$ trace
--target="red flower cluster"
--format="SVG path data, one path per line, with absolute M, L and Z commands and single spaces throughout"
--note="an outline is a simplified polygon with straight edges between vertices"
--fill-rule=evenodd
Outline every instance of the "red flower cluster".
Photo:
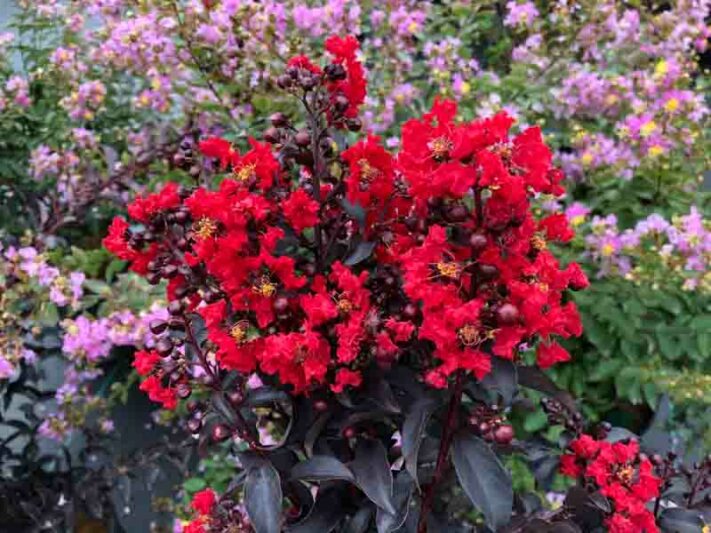
M 208 488 L 194 494 L 191 504 L 191 506 L 197 515 L 194 520 L 184 526 L 183 533 L 205 533 L 209 530 L 210 516 L 216 504 L 217 498 L 213 490 Z
M 535 220 L 529 203 L 536 194 L 560 195 L 561 173 L 551 166 L 551 154 L 536 127 L 510 137 L 513 120 L 505 114 L 467 123 L 456 122 L 456 103 L 438 100 L 428 114 L 403 125 L 401 153 L 392 156 L 371 134 L 337 155 L 320 153 L 293 159 L 294 152 L 321 149 L 322 142 L 296 142 L 291 125 L 273 134 L 274 146 L 250 139 L 251 149 L 243 155 L 224 139 L 212 137 L 199 142 L 200 152 L 229 174 L 214 191 L 203 187 L 186 190 L 169 183 L 162 191 L 136 200 L 128 209 L 137 226 L 115 219 L 103 244 L 154 282 L 168 278 L 168 297 L 189 314 L 200 314 L 207 330 L 206 359 L 219 368 L 274 377 L 300 394 L 327 384 L 335 394 L 362 384 L 362 371 L 372 364 L 391 365 L 399 361 L 416 367 L 432 386 L 445 387 L 449 375 L 460 369 L 481 379 L 491 370 L 490 355 L 515 360 L 520 345 L 538 343 L 538 365 L 545 368 L 571 357 L 554 339 L 581 334 L 581 323 L 574 303 L 564 301 L 564 290 L 585 288 L 587 280 L 576 263 L 562 269 L 547 247 L 548 241 L 568 241 L 573 235 L 562 214 Z M 289 68 L 319 76 L 333 100 L 321 119 L 331 123 L 342 96 L 349 102 L 338 116 L 352 119 L 365 94 L 362 69 L 356 59 L 357 40 L 331 37 L 325 46 L 336 59 L 323 72 L 305 57 L 291 59 Z M 141 352 L 133 365 L 146 378 L 141 387 L 166 406 L 174 405 L 176 381 L 170 374 L 167 385 L 156 354 Z M 342 168 L 340 181 L 313 163 L 326 158 Z M 291 172 L 294 160 L 302 165 L 298 180 Z
M 308 76 L 304 79 L 303 74 L 307 73 L 318 78 L 325 77 L 326 82 L 325 87 L 329 95 L 332 106 L 336 113 L 329 112 L 329 122 L 336 127 L 345 127 L 348 119 L 357 118 L 359 106 L 364 102 L 367 92 L 366 82 L 364 70 L 357 58 L 359 44 L 356 38 L 352 36 L 341 37 L 337 36 L 331 36 L 325 40 L 325 48 L 333 57 L 333 61 L 323 70 L 312 62 L 307 56 L 294 56 L 287 64 L 292 80 L 281 85 L 291 86 L 297 80 L 307 87 L 317 82 L 310 81 Z
M 652 463 L 645 457 L 640 456 L 638 443 L 633 440 L 627 443 L 599 441 L 585 434 L 570 444 L 569 448 L 573 452 L 561 456 L 561 472 L 565 475 L 576 478 L 581 477 L 598 487 L 601 494 L 608 498 L 614 506 L 613 514 L 605 521 L 611 533 L 654 533 L 658 532 L 654 516 L 647 508 L 647 504 L 659 495 L 661 480 L 654 475 Z

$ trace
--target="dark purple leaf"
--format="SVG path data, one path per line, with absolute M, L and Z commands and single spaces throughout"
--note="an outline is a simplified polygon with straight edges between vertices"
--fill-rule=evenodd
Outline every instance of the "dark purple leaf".
M 489 527 L 495 529 L 508 523 L 511 517 L 513 505 L 513 492 L 511 479 L 509 474 L 503 466 L 496 455 L 484 441 L 468 433 L 459 433 L 454 437 L 452 452 L 453 461 L 458 478 L 464 490 L 476 508 L 482 512 Z

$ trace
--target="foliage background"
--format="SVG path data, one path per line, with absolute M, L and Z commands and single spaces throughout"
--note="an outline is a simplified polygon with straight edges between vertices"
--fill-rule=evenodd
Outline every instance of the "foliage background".
M 427 108 L 438 93 L 457 98 L 465 118 L 506 108 L 523 124 L 540 123 L 569 177 L 566 203 L 580 236 L 562 253 L 583 263 L 593 281 L 591 289 L 575 296 L 585 323 L 584 337 L 568 345 L 575 361 L 553 372 L 556 381 L 577 396 L 590 420 L 606 420 L 639 432 L 648 426 L 662 395 L 671 399 L 671 436 L 710 449 L 711 340 L 709 260 L 708 129 L 708 3 L 703 1 L 649 2 L 474 2 L 451 0 L 424 2 L 215 2 L 161 0 L 81 2 L 20 2 L 0 42 L 0 235 L 4 252 L 4 314 L 3 347 L 19 339 L 38 354 L 34 359 L 6 350 L 0 354 L 6 369 L 0 376 L 0 390 L 7 399 L 34 380 L 35 360 L 58 359 L 52 373 L 76 367 L 88 374 L 72 383 L 74 396 L 90 393 L 97 398 L 79 410 L 41 387 L 37 394 L 67 427 L 54 437 L 78 449 L 72 438 L 121 407 L 136 384 L 128 366 L 131 351 L 144 341 L 117 342 L 116 328 L 147 328 L 141 317 L 158 299 L 99 248 L 108 220 L 135 194 L 169 180 L 189 182 L 189 175 L 172 164 L 180 140 L 220 132 L 239 144 L 266 128 L 265 113 L 290 105 L 272 99 L 273 75 L 287 57 L 319 48 L 327 32 L 356 33 L 361 40 L 371 88 L 365 116 L 367 126 L 390 140 L 403 121 Z M 17 261 L 6 251 L 26 246 L 35 249 L 62 274 L 48 285 L 29 273 L 17 276 Z M 74 271 L 87 276 L 77 305 L 58 306 L 49 291 Z M 106 342 L 100 356 L 89 358 L 89 343 L 67 351 L 66 339 L 81 316 L 92 324 L 92 343 Z M 202 475 L 217 481 L 225 457 L 204 462 L 183 487 L 187 495 L 202 487 Z M 669 230 L 646 231 L 637 225 L 654 214 L 684 230 L 669 251 Z M 546 424 L 542 411 L 522 414 L 521 429 L 534 434 Z M 36 435 L 42 417 L 14 427 Z M 137 318 L 116 323 L 109 319 L 126 310 Z M 154 414 L 153 420 L 171 426 L 166 414 Z M 623 239 L 625 229 L 640 238 Z M 603 222 L 613 214 L 617 223 Z M 687 220 L 693 206 L 698 214 Z

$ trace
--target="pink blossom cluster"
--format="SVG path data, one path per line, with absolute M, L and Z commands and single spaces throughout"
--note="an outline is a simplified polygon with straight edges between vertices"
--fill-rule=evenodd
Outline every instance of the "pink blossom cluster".
M 617 218 L 614 214 L 592 217 L 584 241 L 587 255 L 598 268 L 598 276 L 620 275 L 632 280 L 648 279 L 661 280 L 668 276 L 670 272 L 681 277 L 684 290 L 711 291 L 711 225 L 695 206 L 687 214 L 669 219 L 655 213 L 637 222 L 634 228 L 619 230 Z M 573 204 L 565 212 L 569 220 L 575 227 L 584 224 L 590 211 L 583 204 Z M 655 276 L 660 267 L 660 276 Z

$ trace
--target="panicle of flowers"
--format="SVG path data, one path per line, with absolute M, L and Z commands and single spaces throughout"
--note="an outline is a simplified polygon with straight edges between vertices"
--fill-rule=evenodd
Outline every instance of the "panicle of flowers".
M 711 227 L 696 207 L 692 207 L 688 214 L 667 219 L 658 214 L 653 214 L 637 222 L 634 227 L 623 231 L 619 230 L 616 215 L 594 216 L 585 227 L 585 245 L 588 255 L 599 268 L 598 276 L 618 275 L 637 282 L 649 282 L 657 284 L 668 278 L 670 273 L 678 276 L 685 290 L 699 290 L 705 292 L 709 290 L 709 265 L 711 261 Z M 565 213 L 576 226 L 584 224 L 589 210 L 579 204 Z
M 583 434 L 569 444 L 569 452 L 561 456 L 561 473 L 567 476 L 584 479 L 586 483 L 591 485 L 612 503 L 612 511 L 607 515 L 605 523 L 611 533 L 634 533 L 638 532 L 655 533 L 659 531 L 656 525 L 654 515 L 646 506 L 659 496 L 661 479 L 655 475 L 653 464 L 645 455 L 641 454 L 636 440 L 612 443 L 604 440 L 598 440 L 587 434 Z
M 548 242 L 567 242 L 574 236 L 562 212 L 535 220 L 529 206 L 534 194 L 561 195 L 562 173 L 555 168 L 539 128 L 529 128 L 516 135 L 509 133 L 514 121 L 503 112 L 486 119 L 458 122 L 456 102 L 438 99 L 428 113 L 403 125 L 399 154 L 392 154 L 371 134 L 340 152 L 328 135 L 329 127 L 359 130 L 358 109 L 367 94 L 354 37 L 331 37 L 324 42 L 331 61 L 322 67 L 304 55 L 291 58 L 277 84 L 304 103 L 307 126 L 299 130 L 284 113 L 275 113 L 264 135 L 265 143 L 249 138 L 249 149 L 243 152 L 221 137 L 205 137 L 197 147 L 217 171 L 228 174 L 215 191 L 205 187 L 185 188 L 171 182 L 158 192 L 138 198 L 127 207 L 131 220 L 115 218 L 104 241 L 105 247 L 154 284 L 167 278 L 170 320 L 151 325 L 158 338 L 154 349 L 138 352 L 134 364 L 144 379 L 140 388 L 169 410 L 201 384 L 217 387 L 222 371 L 233 370 L 245 377 L 253 372 L 300 395 L 326 388 L 337 394 L 361 385 L 368 366 L 413 365 L 430 386 L 445 387 L 451 374 L 466 373 L 482 380 L 490 371 L 492 356 L 517 361 L 522 343 L 537 343 L 537 362 L 542 369 L 571 358 L 557 340 L 581 334 L 581 322 L 574 304 L 563 299 L 565 289 L 583 289 L 588 282 L 577 263 L 562 268 L 548 248 Z M 200 342 L 192 332 L 198 316 L 205 325 L 207 342 Z M 196 381 L 194 367 L 202 368 L 203 377 Z M 342 182 L 330 174 L 339 166 Z

